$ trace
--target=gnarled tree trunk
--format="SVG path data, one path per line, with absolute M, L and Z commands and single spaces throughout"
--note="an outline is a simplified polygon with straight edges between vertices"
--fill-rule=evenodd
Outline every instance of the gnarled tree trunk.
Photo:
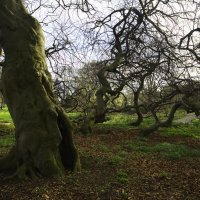
M 169 114 L 167 119 L 164 121 L 160 121 L 157 116 L 155 112 L 154 113 L 155 123 L 149 127 L 145 129 L 144 128 L 141 132 L 143 136 L 148 136 L 155 131 L 159 129 L 159 127 L 168 127 L 172 126 L 172 121 L 173 123 L 174 116 L 178 108 L 180 108 L 182 106 L 182 102 L 176 102 L 172 107 Z
M 140 110 L 139 103 L 139 97 L 140 91 L 138 88 L 138 91 L 134 92 L 134 105 L 137 117 L 136 121 L 131 124 L 134 126 L 139 126 L 143 121 L 143 116 Z
M 96 92 L 96 100 L 97 104 L 96 107 L 95 119 L 95 123 L 102 123 L 106 121 L 106 103 L 107 103 L 104 99 L 105 92 L 104 92 L 102 88 L 100 89 Z
M 3 48 L 5 55 L 5 61 L 3 67 L 2 77 L 4 97 L 14 123 L 16 131 L 16 144 L 5 158 L 0 161 L 0 171 L 7 170 L 15 170 L 15 175 L 22 178 L 28 176 L 32 177 L 39 176 L 49 176 L 63 173 L 64 168 L 73 170 L 79 168 L 79 159 L 78 154 L 73 142 L 72 135 L 73 130 L 69 121 L 62 108 L 57 105 L 53 92 L 51 77 L 47 68 L 44 47 L 44 36 L 40 25 L 37 20 L 28 14 L 25 8 L 20 0 L 0 0 L 0 29 L 1 33 L 0 42 Z

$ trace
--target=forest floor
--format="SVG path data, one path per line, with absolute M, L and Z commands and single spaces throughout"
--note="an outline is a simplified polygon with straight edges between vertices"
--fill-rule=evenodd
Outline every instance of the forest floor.
M 152 134 L 148 139 L 140 137 L 137 130 L 129 129 L 121 129 L 97 128 L 93 135 L 87 136 L 75 135 L 75 141 L 80 153 L 82 165 L 82 171 L 74 173 L 67 172 L 63 178 L 47 178 L 35 180 L 28 180 L 24 181 L 15 179 L 8 180 L 4 180 L 4 176 L 0 174 L 0 200 L 40 200 L 44 199 L 55 200 L 121 200 L 125 199 L 128 200 L 200 200 L 200 139 L 180 136 L 167 137 L 157 133 Z M 4 151 L 0 148 L 1 156 Z

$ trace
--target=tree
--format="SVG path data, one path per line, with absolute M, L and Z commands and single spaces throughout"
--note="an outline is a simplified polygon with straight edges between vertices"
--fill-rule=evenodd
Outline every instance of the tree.
M 172 124 L 174 114 L 181 104 L 179 100 L 174 102 L 174 98 L 180 95 L 185 95 L 177 87 L 188 83 L 186 80 L 190 75 L 186 69 L 191 68 L 194 64 L 189 63 L 188 56 L 178 50 L 178 42 L 181 36 L 187 28 L 187 26 L 181 27 L 184 24 L 198 24 L 197 14 L 198 6 L 193 6 L 194 2 L 182 0 L 179 1 L 149 0 L 144 1 L 140 0 L 134 1 L 122 1 L 107 12 L 106 16 L 102 15 L 97 18 L 91 29 L 94 31 L 93 44 L 99 45 L 101 50 L 104 55 L 104 65 L 99 69 L 98 76 L 101 88 L 97 91 L 97 108 L 99 108 L 97 122 L 103 122 L 105 119 L 105 114 L 107 110 L 107 103 L 109 99 L 119 95 L 127 86 L 132 90 L 134 99 L 132 108 L 134 108 L 137 115 L 137 120 L 132 124 L 137 125 L 142 124 L 143 116 L 140 108 L 146 108 L 155 119 L 156 126 Z M 145 91 L 148 77 L 156 77 L 153 84 L 157 88 L 154 94 L 146 94 L 142 96 L 149 97 L 145 104 L 141 101 L 141 97 Z M 172 108 L 168 114 L 168 118 L 165 123 L 161 123 L 157 113 L 167 106 Z M 166 88 L 171 88 L 167 93 L 165 90 Z M 198 48 L 198 44 L 194 47 Z
M 2 73 L 3 91 L 5 99 L 16 129 L 15 135 L 16 139 L 16 143 L 7 156 L 0 160 L 0 170 L 11 170 L 15 171 L 15 175 L 21 178 L 40 176 L 48 176 L 62 174 L 64 169 L 70 169 L 74 170 L 80 168 L 79 157 L 72 138 L 73 130 L 72 126 L 65 113 L 61 107 L 57 103 L 53 93 L 52 80 L 47 68 L 44 46 L 44 38 L 41 26 L 38 21 L 29 14 L 25 8 L 21 0 L 1 0 L 0 3 L 0 40 L 5 56 L 5 61 L 2 63 L 3 67 Z

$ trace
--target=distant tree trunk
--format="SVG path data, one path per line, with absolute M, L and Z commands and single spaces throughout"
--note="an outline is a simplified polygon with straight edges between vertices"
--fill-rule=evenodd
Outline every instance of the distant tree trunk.
M 164 121 L 159 121 L 157 116 L 155 112 L 154 113 L 155 123 L 149 127 L 145 129 L 144 128 L 141 132 L 143 136 L 148 136 L 155 131 L 159 129 L 159 127 L 168 127 L 172 126 L 172 121 L 173 123 L 174 116 L 178 108 L 179 108 L 183 105 L 182 104 L 181 102 L 176 102 L 172 107 L 168 116 L 168 118 Z
M 134 126 L 139 126 L 143 121 L 143 116 L 140 110 L 139 104 L 138 100 L 139 102 L 139 98 L 140 90 L 136 91 L 138 92 L 134 92 L 134 105 L 137 117 L 136 121 L 131 124 Z
M 79 157 L 73 142 L 72 136 L 73 130 L 71 124 L 62 108 L 57 103 L 54 96 L 53 91 L 51 76 L 47 68 L 44 47 L 44 38 L 41 26 L 36 19 L 29 15 L 20 0 L 0 0 L 0 27 L 1 35 L 0 42 L 3 48 L 5 55 L 5 62 L 3 68 L 2 75 L 3 89 L 5 100 L 14 123 L 16 131 L 15 135 L 16 139 L 16 143 L 7 156 L 0 160 L 0 171 L 7 170 L 15 170 L 15 175 L 21 178 L 29 177 L 58 175 L 63 173 L 64 168 L 74 170 L 79 168 Z
M 2 110 L 4 106 L 4 100 L 3 93 L 2 82 L 0 79 L 0 109 Z
M 96 99 L 97 103 L 96 108 L 95 119 L 95 123 L 102 123 L 106 121 L 106 103 L 103 97 L 104 96 L 104 92 L 103 94 L 102 89 L 99 89 L 96 93 Z
M 116 73 L 116 69 L 119 65 L 120 64 L 122 59 L 122 55 L 120 53 L 118 56 L 117 54 L 113 63 L 106 65 L 104 62 L 104 64 L 100 69 L 97 74 L 98 79 L 101 86 L 100 87 L 97 91 L 96 94 L 96 104 L 97 102 L 96 108 L 95 119 L 95 123 L 101 123 L 106 121 L 106 110 L 107 104 L 109 99 L 107 95 L 108 94 L 111 96 L 115 96 L 119 94 L 122 90 L 124 87 L 126 83 L 125 79 L 121 82 L 119 86 L 114 90 L 113 91 L 110 83 L 107 79 L 106 75 L 110 72 Z

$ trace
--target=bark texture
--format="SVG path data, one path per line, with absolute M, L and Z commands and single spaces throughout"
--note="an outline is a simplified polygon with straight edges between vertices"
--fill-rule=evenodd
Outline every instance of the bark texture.
M 137 117 L 136 121 L 131 124 L 134 126 L 139 126 L 143 121 L 143 116 L 140 110 L 139 102 L 139 98 L 140 92 L 141 91 L 140 88 L 135 92 L 134 93 L 134 105 Z
M 120 64 L 122 59 L 122 55 L 120 54 L 118 55 L 117 55 L 113 63 L 109 64 L 104 63 L 104 64 L 100 69 L 97 74 L 98 79 L 100 83 L 101 87 L 97 90 L 96 95 L 96 104 L 95 123 L 101 123 L 106 121 L 106 115 L 107 103 L 109 99 L 107 96 L 107 94 L 108 94 L 113 97 L 119 94 L 123 89 L 126 83 L 124 75 L 123 78 L 123 79 L 118 87 L 113 90 L 111 86 L 111 84 L 108 80 L 107 74 L 112 72 L 113 73 L 117 73 L 117 68 Z M 121 75 L 122 77 L 122 74 L 120 74 Z
M 104 99 L 104 94 L 105 96 L 106 92 L 104 92 L 102 88 L 100 89 L 96 92 L 96 101 L 97 103 L 96 108 L 95 119 L 95 123 L 102 123 L 106 121 L 106 105 L 107 103 Z
M 0 161 L 0 170 L 15 170 L 15 175 L 21 178 L 27 177 L 44 176 L 49 176 L 63 173 L 64 168 L 75 170 L 80 166 L 78 153 L 74 145 L 72 137 L 73 129 L 63 109 L 57 105 L 53 92 L 51 76 L 47 69 L 44 46 L 44 38 L 42 29 L 37 20 L 28 14 L 25 8 L 20 0 L 0 0 L 0 42 L 3 48 L 5 55 L 5 61 L 2 74 L 3 89 L 5 100 L 14 123 L 16 131 L 16 143 L 8 155 Z

